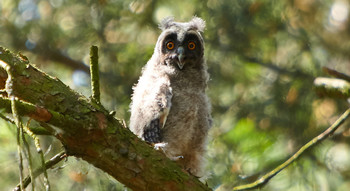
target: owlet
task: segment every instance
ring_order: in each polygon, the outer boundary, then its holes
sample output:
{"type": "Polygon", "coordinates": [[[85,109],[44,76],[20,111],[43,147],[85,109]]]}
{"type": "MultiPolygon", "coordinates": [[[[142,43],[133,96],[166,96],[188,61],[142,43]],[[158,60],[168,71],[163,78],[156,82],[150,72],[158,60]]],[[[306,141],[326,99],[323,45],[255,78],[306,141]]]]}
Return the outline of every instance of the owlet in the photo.
{"type": "Polygon", "coordinates": [[[204,57],[204,42],[201,34],[205,27],[205,21],[195,16],[191,21],[184,23],[174,22],[173,18],[167,18],[162,21],[160,25],[162,32],[159,37],[152,56],[142,70],[142,74],[137,83],[133,88],[132,102],[130,106],[131,110],[130,127],[131,131],[139,137],[148,142],[154,144],[155,148],[161,149],[165,154],[169,158],[177,161],[182,167],[195,176],[201,176],[201,170],[206,144],[207,135],[211,125],[211,108],[209,100],[206,94],[207,85],[209,77],[204,57]]]}

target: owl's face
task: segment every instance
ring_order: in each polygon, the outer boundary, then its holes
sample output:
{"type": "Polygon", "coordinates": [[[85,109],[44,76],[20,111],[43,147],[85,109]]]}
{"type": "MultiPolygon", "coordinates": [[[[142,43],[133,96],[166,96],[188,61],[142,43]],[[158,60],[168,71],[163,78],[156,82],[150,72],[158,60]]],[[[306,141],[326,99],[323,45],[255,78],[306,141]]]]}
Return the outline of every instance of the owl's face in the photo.
{"type": "Polygon", "coordinates": [[[163,21],[162,26],[163,31],[158,40],[157,47],[155,48],[159,51],[160,57],[160,63],[181,70],[187,67],[199,67],[202,62],[204,51],[204,44],[203,39],[200,33],[204,27],[204,21],[199,18],[195,17],[189,22],[185,23],[181,23],[175,22],[171,19],[163,21]]]}

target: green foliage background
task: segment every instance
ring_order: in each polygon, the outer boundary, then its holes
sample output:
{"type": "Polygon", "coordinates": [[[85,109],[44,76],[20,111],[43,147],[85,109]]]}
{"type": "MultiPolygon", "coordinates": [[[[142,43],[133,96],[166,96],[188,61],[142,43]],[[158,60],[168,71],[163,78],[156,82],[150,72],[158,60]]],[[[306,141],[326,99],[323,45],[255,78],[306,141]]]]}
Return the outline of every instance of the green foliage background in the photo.
{"type": "MultiPolygon", "coordinates": [[[[312,87],[314,77],[321,76],[323,65],[350,74],[350,40],[349,1],[343,0],[203,0],[176,1],[124,0],[98,0],[93,1],[65,0],[0,0],[0,45],[15,51],[20,51],[45,72],[57,77],[72,88],[86,96],[90,96],[89,79],[87,74],[89,46],[95,45],[99,46],[101,75],[102,103],[106,108],[117,111],[116,117],[128,120],[129,116],[128,107],[133,84],[136,83],[142,67],[152,55],[153,49],[160,31],[157,26],[162,18],[172,15],[179,21],[188,21],[194,14],[206,20],[207,26],[204,36],[206,43],[206,56],[211,76],[209,92],[213,107],[214,126],[210,132],[207,157],[207,182],[210,187],[216,188],[223,184],[236,185],[250,182],[281,163],[302,145],[328,127],[347,106],[345,101],[317,97],[312,87]]],[[[298,161],[283,171],[269,182],[262,190],[325,190],[346,190],[350,185],[350,137],[349,125],[345,124],[335,135],[307,153],[298,161]]],[[[61,167],[48,172],[54,190],[122,190],[123,186],[104,173],[79,159],[70,158],[60,163],[61,167]]],[[[4,121],[0,119],[0,171],[2,175],[0,186],[4,190],[10,190],[19,182],[16,151],[15,128],[4,121]]],[[[48,150],[46,159],[55,154],[62,147],[56,139],[42,136],[44,150],[48,150]]],[[[38,190],[43,190],[42,178],[37,180],[38,190]]]]}

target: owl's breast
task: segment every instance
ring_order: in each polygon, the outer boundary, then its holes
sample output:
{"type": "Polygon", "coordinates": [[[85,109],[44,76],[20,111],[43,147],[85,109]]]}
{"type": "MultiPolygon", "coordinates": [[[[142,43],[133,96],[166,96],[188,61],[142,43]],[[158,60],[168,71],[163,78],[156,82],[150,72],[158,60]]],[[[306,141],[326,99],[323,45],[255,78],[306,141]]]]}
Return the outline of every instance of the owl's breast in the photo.
{"type": "Polygon", "coordinates": [[[171,100],[172,104],[165,127],[169,129],[176,129],[180,132],[180,129],[186,129],[187,133],[191,134],[192,129],[200,128],[201,124],[199,123],[203,120],[206,120],[209,112],[207,102],[208,98],[206,96],[204,92],[192,91],[177,91],[173,89],[173,96],[171,100]]]}
{"type": "Polygon", "coordinates": [[[203,93],[191,91],[173,91],[172,104],[166,123],[163,129],[163,141],[168,143],[169,148],[173,151],[175,155],[181,155],[187,150],[191,150],[195,143],[201,142],[198,137],[204,137],[207,133],[208,129],[210,125],[208,119],[209,112],[207,99],[205,94],[203,93]]]}

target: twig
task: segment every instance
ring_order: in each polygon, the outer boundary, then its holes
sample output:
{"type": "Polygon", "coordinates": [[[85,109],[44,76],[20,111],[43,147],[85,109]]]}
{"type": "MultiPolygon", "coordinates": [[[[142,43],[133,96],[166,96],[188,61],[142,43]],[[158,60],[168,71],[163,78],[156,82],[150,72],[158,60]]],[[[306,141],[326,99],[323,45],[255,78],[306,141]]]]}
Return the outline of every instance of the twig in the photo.
{"type": "MultiPolygon", "coordinates": [[[[17,104],[16,105],[20,116],[27,116],[41,123],[39,124],[47,130],[41,133],[46,133],[50,135],[54,135],[54,130],[52,129],[50,125],[51,125],[57,126],[64,125],[64,126],[71,125],[78,125],[77,121],[64,115],[52,110],[50,110],[36,106],[30,103],[19,100],[15,100],[17,104]],[[49,124],[44,124],[49,121],[50,126],[49,124]]],[[[4,112],[10,113],[12,112],[11,107],[11,100],[7,98],[0,97],[0,105],[4,110],[4,112]]],[[[65,130],[69,132],[69,129],[65,130]]],[[[34,132],[34,129],[31,130],[34,132]]],[[[39,130],[40,132],[43,130],[39,130]]]]}
{"type": "Polygon", "coordinates": [[[11,119],[0,113],[0,118],[2,118],[4,120],[9,122],[10,123],[14,124],[15,126],[15,124],[14,120],[11,119]]]}
{"type": "MultiPolygon", "coordinates": [[[[28,125],[28,127],[33,134],[38,135],[52,135],[52,133],[50,131],[46,130],[47,129],[49,129],[48,125],[44,123],[41,123],[39,127],[29,127],[28,125]],[[45,127],[47,128],[45,129],[46,128],[42,128],[45,127]],[[42,127],[40,126],[44,126],[42,127]]],[[[13,119],[7,117],[1,113],[0,114],[0,118],[1,118],[6,121],[10,123],[15,125],[15,123],[13,119]]],[[[2,101],[0,98],[0,103],[1,105],[2,101]]]]}
{"type": "MultiPolygon", "coordinates": [[[[41,148],[39,140],[35,134],[29,127],[30,120],[29,120],[26,126],[22,127],[24,130],[24,132],[34,139],[35,144],[37,151],[40,155],[42,163],[42,168],[41,168],[44,173],[44,180],[45,186],[47,190],[50,189],[47,172],[46,172],[44,156],[41,148]]],[[[24,181],[23,189],[24,188],[26,188],[28,184],[29,184],[31,179],[34,179],[34,174],[32,170],[31,163],[32,165],[31,155],[30,151],[29,146],[25,139],[24,134],[22,134],[22,138],[23,142],[26,147],[28,152],[29,168],[30,174],[29,181],[26,186],[26,181],[28,181],[28,176],[24,181]]],[[[15,120],[13,120],[5,116],[0,113],[0,118],[1,118],[11,123],[16,125],[16,124],[15,120]]],[[[45,134],[49,135],[51,133],[46,132],[46,130],[44,129],[40,129],[40,132],[44,131],[44,135],[45,134]]],[[[32,183],[32,190],[34,190],[34,180],[32,183]]],[[[19,184],[18,189],[21,188],[19,184]]],[[[18,102],[18,100],[15,100],[15,102],[18,102]]],[[[22,164],[22,168],[23,170],[23,166],[22,164]]],[[[22,178],[23,180],[23,176],[22,174],[22,178]]],[[[33,129],[36,130],[38,129],[33,129]]]]}
{"type": "MultiPolygon", "coordinates": [[[[51,168],[55,165],[65,158],[66,158],[66,153],[63,151],[53,157],[48,161],[46,161],[44,166],[46,170],[47,169],[51,168]]],[[[36,169],[33,174],[34,179],[35,178],[44,172],[44,171],[43,167],[36,169]]],[[[32,180],[31,177],[27,176],[24,180],[23,184],[23,188],[25,188],[30,184],[32,180]]],[[[12,190],[15,191],[19,191],[21,187],[21,185],[19,184],[12,190]]]]}
{"type": "Polygon", "coordinates": [[[91,80],[92,96],[92,100],[99,104],[100,102],[100,95],[99,80],[99,76],[98,57],[98,47],[96,46],[91,46],[90,51],[90,68],[91,80]]]}
{"type": "Polygon", "coordinates": [[[6,91],[11,102],[11,109],[15,124],[16,124],[17,128],[17,137],[16,135],[17,143],[17,150],[19,158],[19,173],[20,183],[22,187],[23,185],[23,160],[21,142],[21,137],[23,137],[23,130],[21,121],[19,116],[18,113],[16,105],[16,99],[14,94],[13,93],[13,82],[14,78],[12,76],[12,71],[10,66],[6,63],[1,60],[0,61],[0,67],[1,67],[6,70],[8,77],[7,82],[6,80],[5,91],[6,91]]]}
{"type": "Polygon", "coordinates": [[[337,71],[329,68],[328,67],[324,67],[321,69],[324,69],[322,70],[332,76],[345,80],[349,82],[350,82],[350,76],[348,75],[337,71]]]}
{"type": "Polygon", "coordinates": [[[244,57],[244,61],[245,60],[253,64],[261,65],[262,66],[276,72],[280,74],[283,74],[295,77],[301,77],[310,80],[314,78],[313,76],[309,74],[297,69],[293,71],[292,70],[279,67],[278,66],[268,62],[264,62],[256,58],[252,57],[244,57]]]}
{"type": "Polygon", "coordinates": [[[322,133],[307,143],[298,150],[295,154],[282,164],[268,173],[266,174],[256,181],[252,183],[235,187],[232,189],[236,191],[247,190],[257,188],[262,186],[268,182],[271,178],[278,174],[278,173],[289,165],[296,160],[308,149],[309,149],[319,143],[326,138],[334,133],[341,124],[349,117],[350,113],[350,108],[348,108],[331,126],[322,133]]]}
{"type": "Polygon", "coordinates": [[[7,94],[6,90],[2,90],[1,88],[0,93],[0,95],[6,96],[7,94]]]}
{"type": "MultiPolygon", "coordinates": [[[[15,120],[14,120],[17,127],[17,137],[16,135],[17,141],[17,150],[19,158],[19,172],[21,188],[23,188],[23,159],[21,149],[21,144],[20,139],[23,133],[23,129],[18,115],[16,105],[15,99],[12,95],[11,97],[11,103],[12,113],[15,120]]],[[[10,93],[9,94],[10,96],[10,93]]]]}
{"type": "MultiPolygon", "coordinates": [[[[29,125],[31,120],[32,119],[28,120],[26,127],[25,125],[24,128],[25,132],[34,140],[35,146],[40,156],[41,160],[42,167],[44,174],[44,184],[47,191],[50,190],[50,185],[47,172],[45,166],[45,161],[43,152],[40,146],[40,142],[38,137],[29,129],[29,125]]],[[[34,176],[31,172],[31,179],[34,179],[34,176]]],[[[34,182],[34,180],[32,183],[33,186],[34,182]]]]}
{"type": "MultiPolygon", "coordinates": [[[[28,162],[29,176],[33,179],[34,179],[33,172],[32,163],[33,165],[32,161],[32,157],[29,144],[28,143],[25,137],[24,133],[22,133],[22,140],[25,147],[28,155],[27,158],[28,162]]],[[[32,185],[31,189],[34,190],[35,190],[35,184],[33,180],[31,187],[32,185]]]]}

